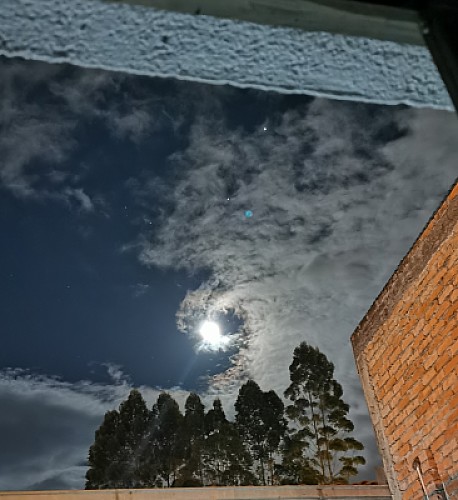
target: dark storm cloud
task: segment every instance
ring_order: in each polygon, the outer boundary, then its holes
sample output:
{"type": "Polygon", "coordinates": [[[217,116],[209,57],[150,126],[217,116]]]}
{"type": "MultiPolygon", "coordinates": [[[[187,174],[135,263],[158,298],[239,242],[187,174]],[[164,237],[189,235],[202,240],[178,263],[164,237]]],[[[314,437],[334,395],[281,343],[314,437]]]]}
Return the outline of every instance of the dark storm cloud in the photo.
{"type": "MultiPolygon", "coordinates": [[[[86,381],[75,383],[67,383],[58,379],[30,374],[20,370],[8,370],[0,372],[0,468],[0,490],[41,489],[80,489],[84,487],[84,476],[87,469],[86,462],[90,445],[106,411],[116,408],[132,388],[119,367],[115,365],[106,364],[107,371],[113,380],[113,384],[96,384],[86,381]]],[[[150,407],[160,391],[142,386],[141,390],[150,407]]],[[[184,391],[177,391],[173,394],[181,403],[185,396],[184,391]]]]}
{"type": "Polygon", "coordinates": [[[367,446],[368,468],[374,466],[375,448],[372,431],[355,367],[349,340],[350,335],[453,181],[458,157],[456,116],[443,112],[378,108],[316,99],[310,106],[284,113],[252,133],[230,129],[218,114],[200,116],[192,126],[188,149],[174,158],[175,179],[165,200],[171,209],[163,214],[159,231],[143,241],[142,259],[146,264],[164,267],[209,270],[212,277],[199,289],[188,293],[177,316],[182,330],[193,330],[196,320],[215,311],[232,309],[244,319],[245,338],[233,367],[224,374],[216,377],[211,391],[224,394],[228,401],[234,398],[241,380],[248,376],[253,377],[266,389],[273,388],[282,394],[288,383],[288,368],[294,347],[304,339],[322,349],[336,365],[336,376],[343,384],[359,436],[367,446]],[[249,210],[253,217],[243,215],[249,210]]]}

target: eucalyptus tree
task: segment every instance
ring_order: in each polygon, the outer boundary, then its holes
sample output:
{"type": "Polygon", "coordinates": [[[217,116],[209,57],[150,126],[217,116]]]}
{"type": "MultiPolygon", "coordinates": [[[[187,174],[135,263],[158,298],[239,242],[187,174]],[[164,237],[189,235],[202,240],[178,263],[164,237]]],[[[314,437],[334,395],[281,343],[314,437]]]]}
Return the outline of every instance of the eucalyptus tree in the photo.
{"type": "Polygon", "coordinates": [[[227,420],[220,400],[216,398],[213,404],[213,408],[208,411],[205,416],[205,439],[201,455],[203,467],[205,484],[218,486],[227,485],[237,486],[241,485],[254,484],[255,479],[251,471],[252,462],[249,454],[246,449],[234,424],[227,420]]]}
{"type": "Polygon", "coordinates": [[[191,392],[185,402],[185,410],[182,431],[184,464],[180,472],[179,486],[192,486],[203,485],[204,481],[203,474],[203,468],[201,455],[203,450],[205,434],[205,408],[198,394],[191,392]]]}
{"type": "Polygon", "coordinates": [[[317,482],[327,484],[335,482],[348,482],[351,476],[357,474],[357,466],[365,463],[364,457],[354,454],[358,450],[363,450],[363,445],[351,435],[354,425],[348,418],[349,405],[342,400],[343,392],[341,385],[333,378],[334,366],[322,352],[304,342],[294,349],[293,360],[289,368],[291,382],[284,395],[293,402],[286,409],[287,416],[294,422],[295,427],[290,438],[296,447],[294,452],[285,453],[285,465],[302,463],[308,477],[315,472],[317,482]],[[299,456],[297,448],[298,444],[301,449],[299,456]]]}
{"type": "Polygon", "coordinates": [[[89,451],[89,469],[86,475],[86,489],[123,488],[130,488],[143,486],[139,475],[140,459],[147,429],[149,422],[149,412],[143,398],[138,390],[133,389],[126,400],[120,404],[119,411],[114,410],[106,413],[103,421],[95,435],[95,440],[89,451]]]}
{"type": "Polygon", "coordinates": [[[124,487],[135,488],[143,486],[141,479],[139,477],[139,470],[141,463],[142,450],[144,446],[147,432],[150,422],[150,413],[144,400],[139,390],[133,389],[126,400],[121,403],[119,410],[119,417],[118,434],[122,450],[122,454],[124,477],[124,487]]]}
{"type": "Polygon", "coordinates": [[[276,456],[279,456],[279,445],[285,433],[287,424],[284,415],[284,405],[282,401],[274,391],[263,392],[255,381],[249,379],[240,389],[235,405],[236,413],[235,419],[237,428],[253,459],[257,464],[256,470],[259,482],[264,485],[274,483],[274,465],[276,456]]]}
{"type": "Polygon", "coordinates": [[[305,452],[309,445],[308,441],[309,437],[307,432],[302,429],[295,429],[288,432],[284,439],[282,449],[282,463],[275,468],[280,479],[280,484],[317,484],[319,481],[319,476],[310,459],[305,452]]]}
{"type": "Polygon", "coordinates": [[[183,416],[177,403],[173,397],[165,392],[158,395],[157,402],[153,405],[151,424],[152,430],[150,436],[148,447],[151,454],[152,466],[157,471],[159,476],[167,487],[172,486],[177,478],[184,459],[184,445],[182,437],[183,416]]]}
{"type": "Polygon", "coordinates": [[[107,411],[102,423],[95,433],[95,440],[89,450],[89,455],[88,462],[89,468],[86,474],[86,480],[85,489],[105,489],[115,487],[114,482],[119,475],[120,471],[119,463],[117,459],[120,453],[121,446],[118,440],[118,436],[117,432],[119,421],[119,414],[117,410],[107,411]]]}

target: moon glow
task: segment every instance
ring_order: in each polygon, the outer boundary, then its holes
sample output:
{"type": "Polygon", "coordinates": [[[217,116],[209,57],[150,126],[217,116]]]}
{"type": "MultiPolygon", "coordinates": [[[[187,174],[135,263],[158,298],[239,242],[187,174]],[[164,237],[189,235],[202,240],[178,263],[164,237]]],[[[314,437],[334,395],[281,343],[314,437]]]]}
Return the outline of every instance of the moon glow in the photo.
{"type": "Polygon", "coordinates": [[[209,320],[205,320],[202,324],[199,331],[201,337],[203,341],[209,348],[213,349],[217,349],[224,346],[226,343],[226,338],[221,333],[220,326],[216,322],[209,320]]]}

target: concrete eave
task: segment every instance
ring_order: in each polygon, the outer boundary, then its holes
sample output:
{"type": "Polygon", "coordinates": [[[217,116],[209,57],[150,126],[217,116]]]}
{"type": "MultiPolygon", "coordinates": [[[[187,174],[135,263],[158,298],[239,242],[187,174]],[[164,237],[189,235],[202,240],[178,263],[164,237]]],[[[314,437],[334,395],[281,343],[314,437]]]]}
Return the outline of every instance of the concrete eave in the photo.
{"type": "Polygon", "coordinates": [[[254,486],[238,487],[173,488],[165,489],[143,489],[131,490],[127,489],[111,490],[86,490],[42,491],[0,492],[0,500],[271,500],[304,500],[333,499],[350,500],[360,498],[367,498],[373,500],[388,500],[392,499],[387,485],[311,485],[309,486],[274,486],[258,487],[254,486]]]}
{"type": "Polygon", "coordinates": [[[277,26],[286,26],[310,32],[326,32],[345,35],[364,37],[414,45],[425,45],[419,28],[420,20],[417,11],[387,6],[368,4],[351,0],[271,0],[194,0],[106,0],[111,2],[143,5],[157,9],[197,15],[204,15],[235,20],[247,21],[262,24],[277,26]]]}

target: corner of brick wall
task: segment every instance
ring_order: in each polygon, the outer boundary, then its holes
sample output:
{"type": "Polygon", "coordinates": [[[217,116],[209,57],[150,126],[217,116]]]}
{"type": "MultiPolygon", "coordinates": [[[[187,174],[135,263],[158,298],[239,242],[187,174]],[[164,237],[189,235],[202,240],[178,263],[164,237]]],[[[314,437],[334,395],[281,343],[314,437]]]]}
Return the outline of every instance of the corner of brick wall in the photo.
{"type": "Polygon", "coordinates": [[[353,334],[352,341],[356,362],[368,404],[391,491],[395,499],[422,499],[421,486],[413,466],[414,459],[419,461],[429,494],[444,483],[450,498],[458,498],[458,236],[458,184],[456,184],[438,209],[353,334]]]}

